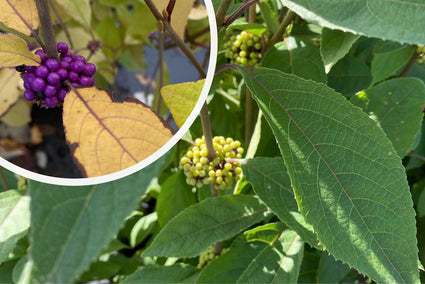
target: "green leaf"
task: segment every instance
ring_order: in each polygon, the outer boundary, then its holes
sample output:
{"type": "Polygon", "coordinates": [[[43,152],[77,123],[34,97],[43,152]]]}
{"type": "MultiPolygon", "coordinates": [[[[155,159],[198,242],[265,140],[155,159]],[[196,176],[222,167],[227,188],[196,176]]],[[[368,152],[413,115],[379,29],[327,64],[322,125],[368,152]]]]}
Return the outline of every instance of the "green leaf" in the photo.
{"type": "Polygon", "coordinates": [[[194,107],[199,99],[202,90],[204,85],[205,80],[203,79],[196,82],[188,82],[171,85],[164,86],[161,90],[161,94],[175,121],[178,126],[181,127],[187,119],[192,111],[194,107]]]}
{"type": "Polygon", "coordinates": [[[93,281],[101,279],[105,279],[112,278],[118,273],[121,267],[119,264],[113,262],[105,261],[100,261],[91,264],[89,270],[83,273],[79,279],[78,278],[78,283],[93,281]]]}
{"type": "Polygon", "coordinates": [[[281,157],[269,158],[263,158],[259,157],[245,162],[247,163],[242,165],[243,170],[246,180],[252,184],[255,192],[258,196],[279,218],[283,222],[298,233],[302,239],[312,246],[318,247],[317,236],[313,233],[313,229],[311,225],[307,224],[303,216],[298,211],[297,204],[291,187],[291,183],[285,166],[281,157]]]}
{"type": "Polygon", "coordinates": [[[131,275],[127,278],[121,283],[138,283],[142,284],[144,283],[148,284],[153,283],[181,283],[189,278],[198,271],[197,268],[189,265],[181,264],[177,264],[169,266],[145,266],[131,275]]]}
{"type": "Polygon", "coordinates": [[[322,31],[322,36],[320,50],[323,62],[324,62],[325,68],[327,74],[335,64],[348,53],[352,46],[357,40],[360,36],[345,32],[337,30],[333,30],[325,28],[322,31]]]}
{"type": "Polygon", "coordinates": [[[138,173],[116,181],[90,186],[83,186],[63,187],[31,181],[28,186],[31,198],[31,231],[30,238],[31,244],[30,255],[34,263],[34,277],[33,282],[69,283],[76,279],[103,250],[118,232],[125,218],[131,214],[148,186],[152,177],[156,176],[158,170],[162,164],[163,158],[138,173]]]}
{"type": "Polygon", "coordinates": [[[372,79],[370,70],[367,64],[358,58],[351,56],[346,56],[335,65],[333,67],[328,75],[328,86],[329,86],[342,94],[346,97],[350,97],[359,91],[369,87],[371,83],[372,79]]]}
{"type": "Polygon", "coordinates": [[[23,64],[32,66],[33,65],[40,65],[40,57],[33,53],[28,50],[27,44],[24,40],[17,36],[12,34],[0,34],[0,68],[11,67],[15,67],[23,64]]]}
{"type": "Polygon", "coordinates": [[[25,236],[29,228],[30,222],[30,217],[29,206],[30,202],[29,197],[24,195],[24,192],[15,190],[10,190],[0,193],[0,264],[8,260],[14,249],[19,239],[25,236]]]}
{"type": "Polygon", "coordinates": [[[78,22],[87,28],[91,28],[91,10],[90,1],[88,0],[56,0],[56,1],[66,13],[78,22]]]}
{"type": "Polygon", "coordinates": [[[140,218],[136,223],[132,229],[130,235],[130,244],[133,248],[134,247],[146,238],[152,231],[153,230],[158,219],[156,211],[152,213],[147,215],[140,218]]]}
{"type": "Polygon", "coordinates": [[[395,74],[402,67],[407,63],[414,53],[416,49],[416,46],[411,46],[403,45],[393,42],[386,41],[378,42],[374,49],[374,56],[371,65],[371,72],[373,80],[372,85],[395,74]]]}
{"type": "Polygon", "coordinates": [[[262,1],[258,3],[258,5],[263,16],[265,22],[269,31],[273,33],[275,33],[278,28],[279,24],[279,21],[278,16],[272,8],[268,2],[262,2],[262,1]]]}
{"type": "Polygon", "coordinates": [[[232,246],[230,250],[208,264],[201,272],[196,283],[236,283],[237,280],[242,274],[248,266],[262,250],[269,246],[264,242],[245,242],[234,247],[232,246]]]}
{"type": "Polygon", "coordinates": [[[319,240],[336,259],[340,259],[378,282],[401,282],[414,283],[418,282],[415,218],[412,201],[403,166],[391,143],[382,131],[361,109],[354,107],[340,95],[328,87],[274,70],[258,68],[251,74],[241,69],[245,81],[272,128],[278,142],[286,164],[300,210],[314,228],[319,240]]]}
{"type": "Polygon", "coordinates": [[[121,26],[117,19],[113,17],[109,17],[102,20],[97,26],[95,30],[96,33],[102,42],[103,45],[102,50],[105,55],[108,59],[112,61],[114,60],[118,60],[123,50],[122,47],[124,43],[125,33],[125,28],[121,26]]]}
{"type": "Polygon", "coordinates": [[[369,37],[376,37],[384,39],[389,39],[404,43],[425,44],[425,34],[417,32],[422,29],[425,18],[425,3],[419,0],[378,1],[352,0],[338,1],[337,3],[333,0],[311,1],[313,0],[281,0],[283,4],[304,19],[325,27],[347,31],[352,33],[365,35],[369,37]]]}
{"type": "Polygon", "coordinates": [[[254,228],[245,232],[244,233],[248,242],[257,241],[261,241],[269,244],[273,244],[273,243],[283,230],[285,226],[286,225],[280,222],[276,222],[278,223],[269,223],[265,225],[254,228]]]}
{"type": "Polygon", "coordinates": [[[304,244],[300,237],[293,231],[287,230],[281,236],[272,246],[268,246],[257,255],[248,266],[236,282],[238,283],[296,283],[303,257],[303,252],[304,244]]]}
{"type": "Polygon", "coordinates": [[[352,97],[350,101],[355,105],[362,107],[365,112],[384,130],[394,147],[400,157],[404,157],[410,149],[418,131],[420,129],[423,116],[422,109],[425,104],[425,87],[423,82],[416,78],[399,78],[388,80],[352,97]]]}
{"type": "Polygon", "coordinates": [[[196,256],[204,251],[215,242],[227,239],[238,233],[247,227],[264,219],[268,209],[255,197],[246,195],[232,195],[230,196],[222,196],[214,198],[208,198],[198,203],[187,208],[168,223],[157,236],[149,247],[143,252],[143,256],[192,257],[196,256]]]}
{"type": "Polygon", "coordinates": [[[304,78],[324,83],[326,82],[326,75],[319,48],[311,43],[295,37],[289,37],[284,41],[278,43],[267,51],[261,63],[263,67],[274,68],[289,74],[294,74],[304,78]]]}
{"type": "Polygon", "coordinates": [[[195,203],[196,203],[196,195],[192,192],[191,187],[187,185],[185,176],[183,171],[178,171],[167,178],[161,187],[161,191],[157,200],[156,209],[158,213],[158,221],[162,228],[174,217],[177,215],[187,207],[195,203]],[[171,200],[174,206],[170,206],[170,202],[171,200]]]}
{"type": "Polygon", "coordinates": [[[156,20],[152,14],[149,9],[145,4],[140,4],[135,10],[132,14],[129,19],[128,28],[128,34],[139,36],[143,38],[148,42],[148,36],[151,31],[157,31],[156,20]],[[140,24],[142,18],[143,20],[143,25],[140,24]]]}

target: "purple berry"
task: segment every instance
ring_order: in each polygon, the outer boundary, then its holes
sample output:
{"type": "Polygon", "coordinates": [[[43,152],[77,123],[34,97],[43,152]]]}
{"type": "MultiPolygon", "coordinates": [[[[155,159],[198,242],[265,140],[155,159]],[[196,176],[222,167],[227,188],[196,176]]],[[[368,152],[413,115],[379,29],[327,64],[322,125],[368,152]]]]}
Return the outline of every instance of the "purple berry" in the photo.
{"type": "Polygon", "coordinates": [[[36,66],[25,66],[25,70],[28,72],[32,73],[35,72],[36,66]]]}
{"type": "Polygon", "coordinates": [[[74,82],[78,81],[79,77],[78,73],[74,72],[75,71],[72,71],[68,72],[68,77],[69,81],[74,82]]]}
{"type": "Polygon", "coordinates": [[[44,92],[47,97],[55,96],[56,95],[57,89],[56,87],[51,85],[47,85],[44,90],[43,92],[44,92]]]}
{"type": "Polygon", "coordinates": [[[23,76],[24,82],[28,82],[30,85],[35,77],[36,77],[34,73],[25,72],[23,76]]]}
{"type": "Polygon", "coordinates": [[[35,99],[36,95],[36,93],[32,90],[26,90],[24,93],[24,98],[28,101],[33,101],[35,99]]]}
{"type": "Polygon", "coordinates": [[[54,85],[60,82],[61,78],[60,77],[57,73],[53,72],[52,72],[48,74],[47,79],[48,83],[52,85],[54,85]]]}
{"type": "Polygon", "coordinates": [[[72,55],[70,56],[66,56],[62,58],[61,56],[61,62],[65,62],[69,63],[69,64],[73,62],[72,55]]]}
{"type": "Polygon", "coordinates": [[[58,70],[60,68],[60,64],[57,60],[53,59],[47,59],[45,63],[45,65],[49,70],[54,71],[58,70]]]}
{"type": "Polygon", "coordinates": [[[36,68],[35,73],[35,74],[37,77],[44,78],[49,74],[49,71],[47,67],[43,65],[40,65],[36,68]]]}
{"type": "Polygon", "coordinates": [[[83,74],[87,76],[92,76],[94,75],[96,71],[96,67],[95,65],[91,63],[86,63],[84,67],[83,74]]]}
{"type": "Polygon", "coordinates": [[[35,51],[35,55],[36,54],[40,57],[41,63],[44,63],[48,58],[47,59],[47,54],[41,49],[37,49],[39,50],[35,51]]]}
{"type": "Polygon", "coordinates": [[[26,90],[30,90],[31,89],[31,85],[28,81],[24,81],[24,84],[23,85],[26,90]]]}
{"type": "Polygon", "coordinates": [[[62,69],[69,70],[70,68],[70,63],[65,61],[61,61],[60,64],[62,69]]]}
{"type": "Polygon", "coordinates": [[[57,44],[57,48],[58,52],[62,53],[66,53],[68,50],[68,45],[64,42],[60,42],[57,44]]]}
{"type": "Polygon", "coordinates": [[[83,56],[79,55],[75,55],[77,56],[73,56],[73,61],[76,62],[83,62],[85,65],[86,61],[86,60],[83,56]]]}
{"type": "Polygon", "coordinates": [[[59,98],[56,96],[53,96],[49,97],[45,97],[44,102],[46,106],[47,107],[51,108],[56,107],[59,103],[59,98]]]}
{"type": "Polygon", "coordinates": [[[62,69],[60,69],[56,72],[59,76],[61,81],[62,80],[63,80],[67,79],[68,75],[68,71],[67,70],[60,68],[62,69]]]}
{"type": "Polygon", "coordinates": [[[57,96],[61,101],[65,101],[64,100],[67,94],[67,89],[63,88],[62,88],[58,90],[57,92],[57,96]]]}
{"type": "Polygon", "coordinates": [[[95,83],[95,79],[93,77],[89,77],[89,82],[87,86],[90,87],[94,85],[95,83]]]}
{"type": "Polygon", "coordinates": [[[68,50],[67,52],[63,53],[60,54],[60,58],[62,59],[68,57],[70,57],[72,60],[72,56],[73,56],[71,52],[71,51],[68,50]]]}
{"type": "Polygon", "coordinates": [[[88,86],[90,83],[91,82],[89,77],[83,76],[82,75],[79,79],[78,84],[82,86],[88,86]]]}
{"type": "Polygon", "coordinates": [[[39,92],[43,91],[46,85],[45,81],[41,78],[37,77],[32,81],[31,86],[32,90],[39,92]]]}
{"type": "Polygon", "coordinates": [[[84,63],[80,61],[75,61],[77,62],[72,62],[71,65],[71,70],[72,70],[77,73],[82,73],[84,69],[85,64],[84,63]]]}

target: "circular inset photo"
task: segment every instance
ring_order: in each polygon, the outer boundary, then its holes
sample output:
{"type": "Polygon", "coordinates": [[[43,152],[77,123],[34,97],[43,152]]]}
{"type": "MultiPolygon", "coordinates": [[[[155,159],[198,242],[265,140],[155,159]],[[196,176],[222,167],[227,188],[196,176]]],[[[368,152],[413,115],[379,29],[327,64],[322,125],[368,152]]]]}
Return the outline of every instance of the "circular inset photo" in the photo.
{"type": "Polygon", "coordinates": [[[0,15],[0,71],[0,165],[20,175],[42,182],[66,185],[80,185],[111,181],[142,169],[168,151],[184,134],[195,119],[205,100],[213,78],[217,54],[217,33],[213,8],[210,1],[186,0],[173,1],[154,0],[150,1],[82,1],[87,7],[68,1],[19,1],[3,5],[0,15]]]}

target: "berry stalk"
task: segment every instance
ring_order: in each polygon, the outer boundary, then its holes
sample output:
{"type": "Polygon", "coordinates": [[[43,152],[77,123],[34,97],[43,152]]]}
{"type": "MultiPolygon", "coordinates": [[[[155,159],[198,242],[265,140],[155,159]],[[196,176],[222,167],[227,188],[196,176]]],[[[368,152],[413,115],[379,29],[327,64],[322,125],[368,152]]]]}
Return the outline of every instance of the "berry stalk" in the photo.
{"type": "Polygon", "coordinates": [[[49,6],[47,0],[36,0],[36,4],[42,30],[45,44],[46,48],[45,52],[46,52],[48,58],[58,59],[56,47],[56,42],[51,19],[49,11],[49,6]]]}

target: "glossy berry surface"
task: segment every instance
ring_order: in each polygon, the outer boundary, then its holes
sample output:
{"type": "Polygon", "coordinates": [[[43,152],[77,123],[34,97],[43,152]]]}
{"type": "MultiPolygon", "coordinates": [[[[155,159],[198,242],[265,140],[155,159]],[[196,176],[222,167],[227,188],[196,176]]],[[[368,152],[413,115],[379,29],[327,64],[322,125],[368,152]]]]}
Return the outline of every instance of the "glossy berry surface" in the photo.
{"type": "Polygon", "coordinates": [[[46,85],[45,81],[41,78],[37,77],[32,81],[31,86],[32,90],[36,91],[37,92],[43,91],[46,85]]]}
{"type": "Polygon", "coordinates": [[[180,159],[180,167],[183,168],[186,177],[186,181],[189,185],[200,188],[205,184],[213,183],[214,186],[219,189],[226,189],[231,187],[234,180],[240,180],[242,172],[238,158],[241,159],[244,151],[240,142],[231,138],[225,138],[222,136],[213,137],[213,145],[215,152],[215,157],[211,162],[208,158],[208,152],[204,138],[199,138],[195,140],[195,146],[189,148],[184,156],[180,159]]]}
{"type": "Polygon", "coordinates": [[[35,52],[40,58],[41,62],[40,66],[19,66],[18,71],[22,73],[22,77],[24,81],[24,87],[26,90],[24,93],[24,98],[29,101],[33,101],[41,106],[49,108],[61,105],[70,89],[68,85],[70,83],[77,86],[92,87],[95,82],[93,76],[96,72],[96,66],[91,63],[87,63],[84,57],[80,55],[73,55],[67,44],[63,42],[58,42],[57,47],[59,60],[51,58],[49,59],[44,51],[40,49],[35,52]]]}

